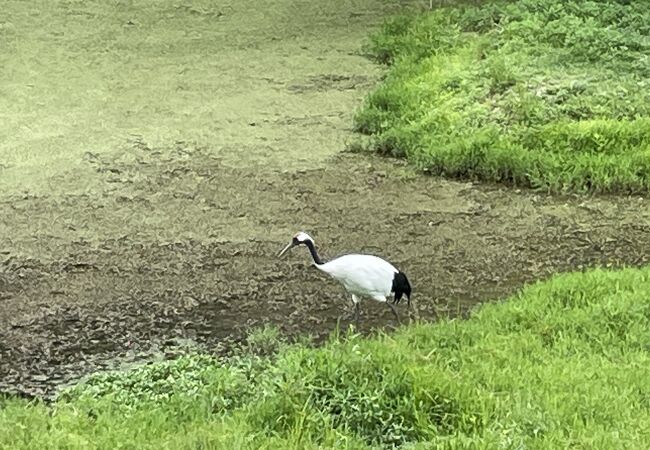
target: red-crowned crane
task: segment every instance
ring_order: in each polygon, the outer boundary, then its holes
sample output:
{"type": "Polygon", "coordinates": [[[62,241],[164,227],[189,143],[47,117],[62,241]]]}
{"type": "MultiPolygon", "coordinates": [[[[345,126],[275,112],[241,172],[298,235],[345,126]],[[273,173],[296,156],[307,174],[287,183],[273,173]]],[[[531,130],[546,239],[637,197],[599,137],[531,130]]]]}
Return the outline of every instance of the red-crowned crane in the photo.
{"type": "Polygon", "coordinates": [[[298,232],[293,237],[291,241],[277,256],[280,257],[293,247],[304,245],[309,249],[315,266],[340,282],[351,296],[353,305],[356,323],[359,323],[359,302],[362,297],[368,297],[374,300],[386,303],[390,308],[399,324],[400,320],[394,305],[399,303],[404,294],[407,299],[407,304],[410,308],[411,286],[405,274],[386,261],[376,256],[361,254],[348,254],[324,263],[317,253],[313,239],[306,232],[298,232]],[[395,294],[392,303],[387,299],[391,294],[395,294]]]}

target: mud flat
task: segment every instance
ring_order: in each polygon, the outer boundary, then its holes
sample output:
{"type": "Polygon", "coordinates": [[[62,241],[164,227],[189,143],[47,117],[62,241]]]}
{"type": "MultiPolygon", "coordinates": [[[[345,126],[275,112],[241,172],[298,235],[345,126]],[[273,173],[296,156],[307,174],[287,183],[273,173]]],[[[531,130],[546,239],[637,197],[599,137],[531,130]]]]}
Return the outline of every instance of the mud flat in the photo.
{"type": "MultiPolygon", "coordinates": [[[[187,342],[218,352],[253,327],[274,323],[292,337],[309,333],[320,339],[331,331],[349,303],[342,289],[310,266],[307,252],[295,252],[279,263],[275,254],[297,229],[309,230],[326,258],[354,250],[382,254],[408,272],[415,289],[412,319],[433,320],[440,314],[462,314],[477,302],[499,299],[527,283],[559,272],[601,265],[642,265],[650,261],[650,206],[645,199],[558,197],[438,179],[415,173],[401,162],[340,152],[351,138],[352,112],[380,76],[380,70],[358,53],[363,37],[390,9],[376,1],[342,2],[340,8],[328,9],[310,2],[275,1],[276,8],[260,11],[258,2],[237,2],[219,9],[207,3],[187,10],[155,9],[157,14],[187,30],[169,54],[160,53],[158,41],[126,48],[134,57],[119,65],[110,53],[73,86],[63,72],[32,80],[32,88],[23,86],[18,64],[13,95],[34,100],[49,88],[61,110],[13,105],[12,123],[3,122],[5,159],[0,168],[0,391],[50,395],[58,385],[95,370],[167,354],[187,342]],[[92,73],[109,81],[95,80],[105,94],[91,89],[92,73]]],[[[121,12],[111,16],[127,42],[129,32],[157,34],[151,14],[140,16],[121,12]]],[[[389,310],[382,305],[364,302],[362,332],[394,326],[389,310]]],[[[104,7],[99,3],[67,10],[88,18],[70,33],[92,29],[104,7]]],[[[71,62],[77,61],[72,43],[49,29],[71,62]]],[[[16,25],[18,47],[2,52],[6,59],[28,39],[16,25]]],[[[51,27],[55,28],[65,11],[56,10],[51,27]]],[[[36,19],[17,14],[17,23],[36,19]]]]}

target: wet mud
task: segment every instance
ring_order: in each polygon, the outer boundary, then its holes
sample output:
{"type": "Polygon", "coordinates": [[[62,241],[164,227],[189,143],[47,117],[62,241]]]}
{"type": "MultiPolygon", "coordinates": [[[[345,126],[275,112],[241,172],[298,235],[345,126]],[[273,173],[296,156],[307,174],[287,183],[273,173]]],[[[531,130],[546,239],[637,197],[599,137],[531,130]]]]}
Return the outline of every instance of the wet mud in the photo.
{"type": "MultiPolygon", "coordinates": [[[[280,261],[276,255],[294,232],[303,228],[313,235],[325,259],[351,251],[374,253],[387,258],[408,274],[414,286],[413,311],[399,307],[404,320],[434,320],[441,315],[464,314],[473,304],[505,297],[526,283],[560,272],[598,266],[642,265],[650,260],[650,217],[647,201],[636,198],[556,198],[529,192],[443,180],[412,173],[401,162],[342,153],[320,169],[294,171],[233,168],[225,164],[208,149],[181,143],[169,149],[155,149],[140,141],[130,143],[128,155],[85,155],[85,163],[99,181],[93,193],[63,197],[14,195],[0,202],[0,214],[25,232],[23,240],[5,243],[0,260],[0,390],[49,396],[57,386],[93,371],[172,352],[185,342],[194,343],[209,351],[221,351],[254,328],[273,323],[289,336],[312,335],[317,341],[329,335],[350,304],[341,286],[311,266],[308,252],[296,249],[280,261]],[[159,233],[166,219],[174,230],[187,230],[176,237],[159,233]],[[250,228],[250,239],[230,239],[232,228],[242,235],[250,228]]],[[[369,300],[362,304],[361,332],[395,328],[389,308],[369,300]]]]}

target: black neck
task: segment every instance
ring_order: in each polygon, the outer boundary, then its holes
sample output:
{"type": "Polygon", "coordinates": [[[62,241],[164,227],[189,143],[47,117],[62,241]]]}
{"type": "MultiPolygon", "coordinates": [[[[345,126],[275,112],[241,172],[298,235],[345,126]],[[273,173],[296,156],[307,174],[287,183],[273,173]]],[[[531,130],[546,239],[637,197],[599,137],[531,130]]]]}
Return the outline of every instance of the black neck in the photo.
{"type": "Polygon", "coordinates": [[[318,255],[316,250],[312,241],[308,240],[306,240],[305,244],[308,248],[315,263],[315,264],[319,265],[323,264],[323,262],[318,255]]]}

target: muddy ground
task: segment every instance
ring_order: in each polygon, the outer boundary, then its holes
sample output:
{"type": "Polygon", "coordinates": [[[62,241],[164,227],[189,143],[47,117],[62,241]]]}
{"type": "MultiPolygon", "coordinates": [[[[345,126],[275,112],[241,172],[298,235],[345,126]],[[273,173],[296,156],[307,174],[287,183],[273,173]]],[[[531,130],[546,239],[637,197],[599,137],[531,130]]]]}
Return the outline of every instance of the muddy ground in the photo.
{"type": "MultiPolygon", "coordinates": [[[[219,85],[221,98],[257,97],[269,100],[258,109],[233,100],[211,106],[224,114],[214,116],[214,131],[221,139],[176,139],[182,130],[167,134],[120,130],[119,145],[92,145],[66,156],[68,162],[21,187],[21,169],[34,177],[34,168],[8,162],[5,168],[12,180],[0,194],[0,391],[47,397],[60,385],[96,370],[168,354],[188,342],[219,352],[255,327],[273,323],[292,338],[309,332],[318,340],[328,335],[350,303],[340,286],[311,267],[308,252],[298,248],[281,261],[275,255],[298,229],[311,233],[325,259],[350,251],[374,253],[386,257],[407,273],[414,286],[414,311],[399,307],[406,323],[409,319],[435,320],[437,316],[462,314],[479,302],[504,298],[528,282],[549,277],[553,273],[602,265],[642,265],[650,261],[650,204],[641,198],[554,197],[499,187],[437,179],[414,172],[402,162],[340,152],[353,134],[350,129],[352,113],[381,72],[358,53],[361,38],[385,11],[366,8],[357,28],[335,19],[336,39],[320,41],[309,26],[298,31],[310,36],[280,35],[264,53],[266,68],[241,63],[249,43],[236,40],[221,52],[240,52],[230,61],[232,72],[247,80],[245,93],[237,83],[219,85]],[[301,48],[296,66],[287,72],[293,54],[287,48],[301,48]]],[[[395,326],[386,306],[368,301],[362,304],[361,330],[366,333],[395,326]]],[[[258,47],[249,45],[252,62],[261,55],[258,47]]],[[[359,7],[353,3],[350,11],[337,12],[355,18],[359,7]]]]}
{"type": "MultiPolygon", "coordinates": [[[[207,150],[180,145],[176,149],[156,150],[139,143],[131,148],[128,158],[86,156],[104,188],[93,195],[77,195],[56,199],[47,195],[8,197],[0,205],[0,215],[12,218],[13,225],[42,230],[32,241],[5,244],[1,260],[0,375],[3,390],[47,394],[57,385],[79,375],[126,360],[131,361],[175,348],[179,343],[193,341],[213,350],[229,340],[242,338],[250,328],[272,323],[291,336],[309,333],[320,339],[332,331],[349,302],[340,287],[310,266],[307,252],[299,248],[280,262],[275,255],[295,230],[306,229],[314,236],[324,256],[331,257],[351,250],[377,253],[390,259],[410,276],[414,286],[415,319],[434,320],[438,315],[462,312],[477,302],[503,297],[530,281],[546,278],[552,273],[603,264],[646,264],[650,259],[650,216],[646,201],[617,199],[568,200],[413,175],[400,171],[399,163],[351,155],[336,156],[325,168],[292,172],[229,168],[207,150]],[[190,220],[200,225],[183,236],[162,238],[146,226],[149,218],[162,214],[170,221],[190,220]],[[228,231],[250,222],[269,233],[240,242],[228,239],[228,231]],[[102,235],[91,227],[123,227],[125,233],[108,239],[84,237],[102,235]],[[22,245],[38,249],[39,257],[23,257],[22,245]]],[[[386,306],[367,301],[363,305],[362,331],[393,326],[392,318],[386,306]]]]}

